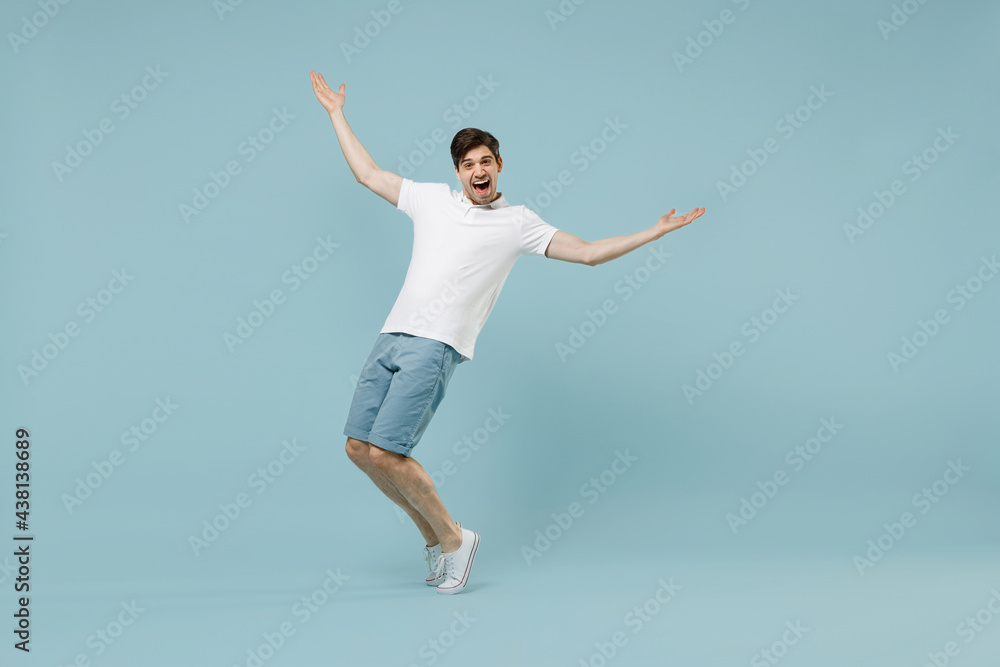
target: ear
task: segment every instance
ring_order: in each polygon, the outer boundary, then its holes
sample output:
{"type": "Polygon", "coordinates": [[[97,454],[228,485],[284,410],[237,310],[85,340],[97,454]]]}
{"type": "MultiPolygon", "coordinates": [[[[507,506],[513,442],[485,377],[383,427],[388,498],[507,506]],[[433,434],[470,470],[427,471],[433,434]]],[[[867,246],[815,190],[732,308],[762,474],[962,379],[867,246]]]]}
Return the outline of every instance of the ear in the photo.
{"type": "Polygon", "coordinates": [[[497,158],[497,167],[498,167],[497,171],[498,175],[502,170],[503,160],[502,158],[497,158]]]}

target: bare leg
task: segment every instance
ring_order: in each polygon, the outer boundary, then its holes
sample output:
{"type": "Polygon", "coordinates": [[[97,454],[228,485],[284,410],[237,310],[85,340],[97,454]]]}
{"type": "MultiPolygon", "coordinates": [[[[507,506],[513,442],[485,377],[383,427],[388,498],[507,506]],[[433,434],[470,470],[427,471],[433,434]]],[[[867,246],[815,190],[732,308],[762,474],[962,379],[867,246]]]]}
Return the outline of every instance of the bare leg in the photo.
{"type": "Polygon", "coordinates": [[[418,510],[413,507],[381,470],[371,459],[368,451],[379,449],[369,443],[348,437],[346,450],[349,457],[359,468],[369,476],[376,485],[387,497],[398,505],[414,522],[424,538],[427,546],[433,546],[439,543],[439,539],[431,526],[418,510]]]}
{"type": "Polygon", "coordinates": [[[411,458],[373,446],[369,452],[369,458],[381,471],[410,504],[429,524],[440,541],[443,553],[456,552],[462,543],[462,529],[458,527],[449,514],[434,487],[432,479],[417,461],[411,458]]]}

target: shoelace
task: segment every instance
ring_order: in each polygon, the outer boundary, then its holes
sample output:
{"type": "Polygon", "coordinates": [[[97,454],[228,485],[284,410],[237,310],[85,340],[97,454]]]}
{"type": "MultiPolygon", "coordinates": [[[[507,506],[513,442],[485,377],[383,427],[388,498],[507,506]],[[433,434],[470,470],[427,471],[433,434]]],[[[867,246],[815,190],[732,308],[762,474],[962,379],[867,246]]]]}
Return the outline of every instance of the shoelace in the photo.
{"type": "Polygon", "coordinates": [[[436,560],[433,567],[433,571],[436,577],[444,576],[447,578],[451,571],[451,559],[447,558],[445,554],[441,554],[436,560]]]}
{"type": "Polygon", "coordinates": [[[425,546],[424,548],[425,560],[427,562],[429,569],[433,568],[431,551],[430,548],[425,546]]]}

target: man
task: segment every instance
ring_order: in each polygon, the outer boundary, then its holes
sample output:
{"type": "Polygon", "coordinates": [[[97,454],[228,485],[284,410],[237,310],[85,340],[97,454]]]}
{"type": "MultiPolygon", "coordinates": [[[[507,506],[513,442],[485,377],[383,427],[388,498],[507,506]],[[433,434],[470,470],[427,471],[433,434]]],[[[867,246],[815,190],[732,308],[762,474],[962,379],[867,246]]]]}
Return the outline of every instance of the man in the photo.
{"type": "Polygon", "coordinates": [[[636,233],[589,242],[547,224],[525,206],[509,206],[496,184],[503,165],[497,140],[489,133],[469,127],[456,133],[450,148],[462,193],[452,191],[447,184],[418,183],[379,168],[351,130],[344,115],[345,85],[333,92],[320,73],[309,72],[315,94],[329,114],[347,163],[358,181],[408,215],[414,222],[413,252],[403,287],[360,374],[344,432],[348,457],[413,520],[426,542],[424,551],[430,571],[425,582],[444,594],[459,593],[467,585],[480,540],[479,535],[453,521],[435,490],[431,477],[410,455],[440,403],[456,366],[473,358],[474,342],[494,305],[509,272],[519,255],[532,254],[592,266],[620,257],[703,215],[704,207],[673,218],[674,208],[652,227],[636,233]]]}

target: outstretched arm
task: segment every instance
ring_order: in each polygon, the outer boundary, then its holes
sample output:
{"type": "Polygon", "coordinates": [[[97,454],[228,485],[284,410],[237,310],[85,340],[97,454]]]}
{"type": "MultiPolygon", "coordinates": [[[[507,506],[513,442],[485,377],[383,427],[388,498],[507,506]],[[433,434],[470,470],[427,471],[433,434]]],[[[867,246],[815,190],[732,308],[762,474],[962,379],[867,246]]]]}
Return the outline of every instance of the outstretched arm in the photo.
{"type": "Polygon", "coordinates": [[[346,97],[345,92],[345,84],[341,84],[339,91],[335,92],[329,87],[320,73],[311,70],[310,76],[315,94],[320,102],[329,114],[343,152],[349,166],[357,181],[396,206],[403,178],[398,175],[379,168],[371,156],[357,138],[348,124],[343,112],[346,97]]]}
{"type": "Polygon", "coordinates": [[[680,216],[673,216],[675,209],[662,216],[653,227],[632,234],[612,237],[590,242],[581,239],[570,233],[560,230],[554,234],[545,253],[546,257],[593,266],[618,258],[674,230],[684,226],[701,216],[705,212],[705,208],[696,208],[687,214],[680,216]]]}

